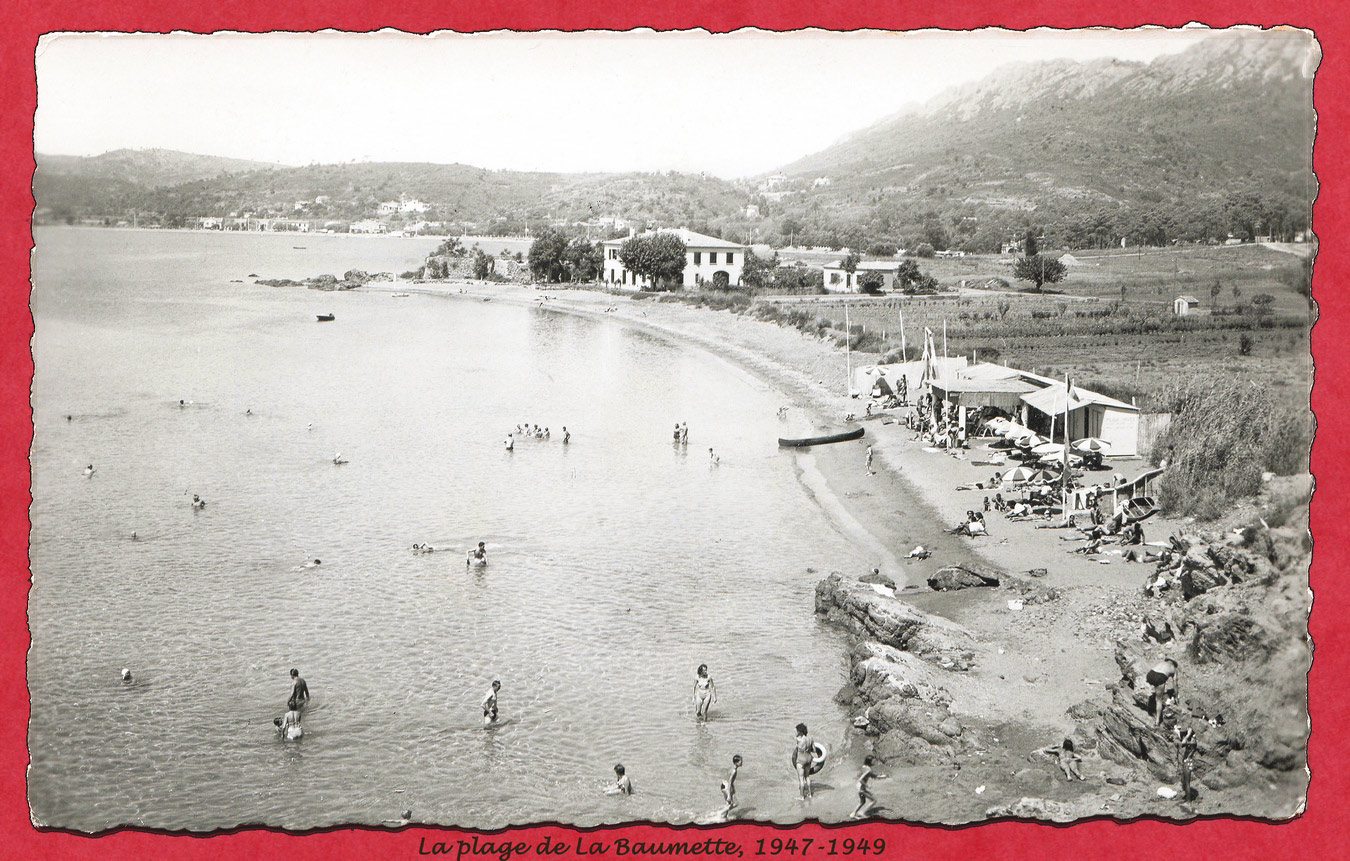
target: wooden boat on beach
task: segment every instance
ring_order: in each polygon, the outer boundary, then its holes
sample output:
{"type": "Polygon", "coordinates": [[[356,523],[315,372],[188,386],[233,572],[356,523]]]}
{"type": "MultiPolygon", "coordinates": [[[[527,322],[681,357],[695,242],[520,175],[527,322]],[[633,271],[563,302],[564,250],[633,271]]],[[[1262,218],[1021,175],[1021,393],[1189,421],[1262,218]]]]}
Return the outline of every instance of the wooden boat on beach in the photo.
{"type": "Polygon", "coordinates": [[[332,321],[335,320],[335,315],[331,314],[319,314],[321,315],[316,315],[317,321],[322,322],[332,321]]]}
{"type": "Polygon", "coordinates": [[[1122,510],[1125,516],[1125,523],[1131,523],[1138,522],[1148,518],[1160,510],[1154,499],[1150,497],[1135,497],[1122,504],[1122,510]]]}
{"type": "Polygon", "coordinates": [[[778,442],[781,447],[806,447],[854,440],[862,438],[866,431],[860,427],[853,430],[839,433],[808,438],[792,439],[779,438],[778,442]]]}

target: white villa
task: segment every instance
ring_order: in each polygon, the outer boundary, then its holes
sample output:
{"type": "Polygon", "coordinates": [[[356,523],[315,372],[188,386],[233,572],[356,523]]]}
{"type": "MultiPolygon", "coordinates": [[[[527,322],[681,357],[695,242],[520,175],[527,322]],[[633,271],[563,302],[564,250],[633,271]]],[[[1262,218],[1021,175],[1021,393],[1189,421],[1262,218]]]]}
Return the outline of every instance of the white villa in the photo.
{"type": "MultiPolygon", "coordinates": [[[[715,284],[724,280],[727,285],[736,287],[740,284],[748,246],[697,233],[684,228],[668,229],[649,231],[640,235],[649,236],[659,233],[673,234],[686,245],[686,262],[681,285],[686,288],[694,288],[705,282],[715,284]]],[[[604,241],[601,245],[604,255],[603,282],[609,285],[634,290],[650,288],[650,280],[627,271],[618,254],[627,238],[604,241]]]]}
{"type": "Polygon", "coordinates": [[[888,292],[894,290],[898,263],[891,261],[868,261],[858,262],[855,272],[849,273],[844,268],[841,260],[823,266],[823,285],[826,292],[841,293],[855,293],[860,292],[858,277],[869,271],[879,271],[883,276],[883,284],[881,289],[888,292]]]}

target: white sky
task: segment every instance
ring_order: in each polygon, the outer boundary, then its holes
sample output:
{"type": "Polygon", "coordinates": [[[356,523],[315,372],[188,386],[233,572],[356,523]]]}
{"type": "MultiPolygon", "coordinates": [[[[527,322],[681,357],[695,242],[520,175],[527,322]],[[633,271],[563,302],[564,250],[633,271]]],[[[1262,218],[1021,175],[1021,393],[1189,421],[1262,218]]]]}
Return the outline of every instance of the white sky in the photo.
{"type": "Polygon", "coordinates": [[[265,34],[190,35],[64,34],[44,37],[38,45],[35,149],[46,154],[96,155],[117,148],[161,148],[290,164],[378,161],[457,162],[495,169],[578,171],[679,170],[734,177],[764,172],[819,149],[904,107],[1015,61],[1112,57],[1141,61],[1186,49],[1210,31],[982,31],[974,33],[797,32],[528,34],[265,34]]]}

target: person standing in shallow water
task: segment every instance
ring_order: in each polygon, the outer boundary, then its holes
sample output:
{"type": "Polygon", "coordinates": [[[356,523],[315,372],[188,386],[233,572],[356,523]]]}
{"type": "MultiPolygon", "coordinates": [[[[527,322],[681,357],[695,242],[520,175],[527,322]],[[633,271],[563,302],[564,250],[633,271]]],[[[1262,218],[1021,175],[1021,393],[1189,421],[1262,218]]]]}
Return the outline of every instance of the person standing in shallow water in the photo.
{"type": "Polygon", "coordinates": [[[812,798],[812,791],[810,781],[810,768],[814,755],[814,743],[805,724],[800,722],[796,727],[795,743],[791,758],[793,766],[798,776],[799,790],[804,799],[812,798]]]}
{"type": "Polygon", "coordinates": [[[696,710],[696,718],[702,722],[708,719],[710,707],[717,699],[715,686],[709,675],[707,664],[701,664],[697,669],[693,692],[694,702],[696,710]]]}
{"type": "Polygon", "coordinates": [[[292,688],[288,703],[289,709],[296,711],[307,705],[310,699],[310,694],[305,680],[300,677],[297,669],[292,668],[289,673],[292,680],[292,688]]]}
{"type": "Polygon", "coordinates": [[[497,696],[502,684],[498,680],[494,680],[491,684],[490,688],[483,700],[482,704],[484,728],[492,726],[497,721],[498,715],[498,705],[497,696]]]}
{"type": "Polygon", "coordinates": [[[625,767],[621,764],[615,764],[614,769],[616,777],[616,781],[605,790],[607,795],[631,795],[633,791],[631,780],[626,774],[625,767]]]}

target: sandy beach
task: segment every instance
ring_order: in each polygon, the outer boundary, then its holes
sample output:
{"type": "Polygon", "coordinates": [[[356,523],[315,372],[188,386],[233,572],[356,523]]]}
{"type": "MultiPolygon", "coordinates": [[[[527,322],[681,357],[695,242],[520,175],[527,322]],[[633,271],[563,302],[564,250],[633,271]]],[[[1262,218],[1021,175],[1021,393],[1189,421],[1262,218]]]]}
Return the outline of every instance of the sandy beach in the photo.
{"type": "MultiPolygon", "coordinates": [[[[881,784],[876,792],[887,814],[952,821],[979,818],[985,810],[1029,796],[1070,804],[1074,815],[1191,815],[1224,808],[1218,792],[1183,813],[1154,794],[1158,782],[1131,778],[1131,770],[1087,751],[1083,768],[1087,782],[1064,783],[1052,766],[1028,768],[1028,754],[1076,732],[1072,708],[1104,693],[1121,675],[1114,658],[1116,639],[1138,640],[1146,616],[1163,605],[1141,591],[1153,566],[1125,561],[1118,551],[1092,557],[1069,552],[1082,544],[1078,533],[1036,521],[1010,522],[995,511],[988,515],[990,535],[971,539],[944,533],[971,509],[982,508],[984,491],[957,491],[956,486],[988,480],[997,467],[974,464],[991,456],[985,440],[976,440],[958,457],[927,450],[900,421],[887,424],[877,415],[861,420],[868,434],[857,442],[815,448],[803,460],[802,480],[841,530],[875,553],[877,567],[895,580],[901,598],[915,607],[966,627],[979,643],[970,670],[942,680],[951,713],[967,728],[968,752],[960,755],[939,747],[921,763],[891,770],[911,777],[881,784]],[[935,593],[924,581],[939,568],[960,563],[1023,576],[1039,568],[1033,587],[1054,600],[1025,600],[1008,586],[935,593]],[[929,560],[903,558],[918,543],[932,551],[929,560]],[[874,474],[865,469],[866,446],[875,450],[874,474]],[[932,786],[949,786],[945,796],[933,796],[932,786]]],[[[637,300],[596,291],[462,283],[401,283],[375,289],[461,295],[469,299],[535,304],[566,313],[613,317],[656,334],[705,349],[755,374],[782,392],[789,409],[821,431],[840,429],[847,414],[864,414],[864,400],[846,397],[846,356],[835,344],[745,316],[648,298],[637,300]]],[[[1089,474],[1089,483],[1107,482],[1114,471],[1132,479],[1149,466],[1141,457],[1108,460],[1109,471],[1089,474]]],[[[1146,524],[1147,540],[1163,540],[1187,525],[1155,517],[1146,524]]],[[[827,559],[818,568],[801,574],[813,582],[832,571],[827,559]]],[[[1261,806],[1256,792],[1249,803],[1278,816],[1283,808],[1261,806]]],[[[854,355],[854,368],[876,356],[854,355]]],[[[852,580],[868,572],[842,571],[852,580]]]]}

